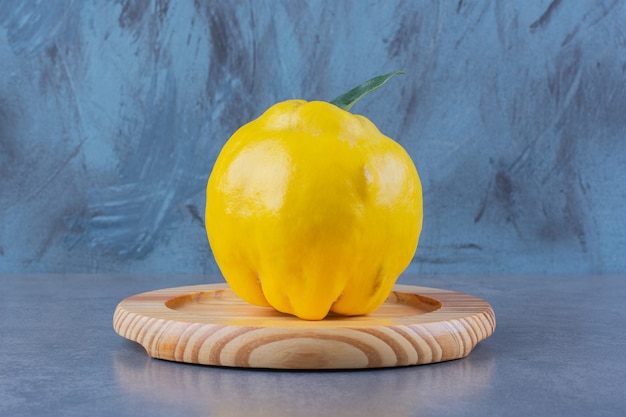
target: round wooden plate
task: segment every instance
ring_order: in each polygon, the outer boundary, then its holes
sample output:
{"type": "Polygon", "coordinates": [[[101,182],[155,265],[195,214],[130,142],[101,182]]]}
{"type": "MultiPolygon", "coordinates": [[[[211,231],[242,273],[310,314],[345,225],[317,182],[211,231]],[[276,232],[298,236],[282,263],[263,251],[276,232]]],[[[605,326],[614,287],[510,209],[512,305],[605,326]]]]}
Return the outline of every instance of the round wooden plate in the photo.
{"type": "Polygon", "coordinates": [[[156,290],[128,297],[119,303],[113,316],[113,327],[118,334],[142,345],[150,356],[165,360],[208,365],[251,368],[300,369],[336,369],[392,367],[432,363],[466,357],[478,343],[492,334],[496,325],[494,311],[486,301],[463,293],[424,287],[397,285],[384,304],[375,312],[366,316],[348,317],[332,315],[320,321],[308,321],[278,312],[271,308],[253,306],[239,299],[226,284],[208,284],[156,290]]]}

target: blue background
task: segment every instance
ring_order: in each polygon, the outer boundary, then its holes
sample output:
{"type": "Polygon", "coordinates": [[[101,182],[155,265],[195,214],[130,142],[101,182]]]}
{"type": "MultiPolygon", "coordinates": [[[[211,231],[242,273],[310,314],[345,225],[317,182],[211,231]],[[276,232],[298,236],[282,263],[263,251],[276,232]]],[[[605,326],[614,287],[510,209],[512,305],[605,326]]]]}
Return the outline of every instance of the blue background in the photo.
{"type": "Polygon", "coordinates": [[[373,76],[396,70],[407,72],[355,105],[353,111],[367,116],[411,153],[424,185],[425,221],[419,248],[409,271],[430,274],[620,273],[626,271],[626,187],[624,183],[626,151],[626,3],[620,0],[454,1],[4,1],[0,2],[0,271],[45,272],[213,273],[217,271],[204,231],[204,187],[217,153],[233,131],[278,101],[293,98],[328,100],[373,76]]]}

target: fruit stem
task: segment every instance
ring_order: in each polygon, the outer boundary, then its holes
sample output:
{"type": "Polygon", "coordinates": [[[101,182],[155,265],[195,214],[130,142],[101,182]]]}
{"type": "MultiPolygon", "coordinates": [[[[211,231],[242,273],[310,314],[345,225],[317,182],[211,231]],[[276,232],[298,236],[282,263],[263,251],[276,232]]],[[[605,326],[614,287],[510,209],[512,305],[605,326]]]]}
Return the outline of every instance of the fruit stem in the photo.
{"type": "Polygon", "coordinates": [[[349,111],[353,105],[365,95],[377,89],[383,85],[392,77],[399,74],[405,74],[405,72],[397,71],[378,76],[371,79],[332,100],[330,103],[335,105],[344,110],[349,111]]]}

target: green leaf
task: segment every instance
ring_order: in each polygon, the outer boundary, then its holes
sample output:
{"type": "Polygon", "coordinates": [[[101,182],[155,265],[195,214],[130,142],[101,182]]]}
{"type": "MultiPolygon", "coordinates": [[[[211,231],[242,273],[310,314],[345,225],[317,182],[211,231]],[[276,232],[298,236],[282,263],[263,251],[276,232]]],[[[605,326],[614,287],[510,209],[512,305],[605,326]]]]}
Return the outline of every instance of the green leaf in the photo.
{"type": "Polygon", "coordinates": [[[398,71],[378,76],[371,79],[332,100],[330,103],[335,105],[344,110],[349,111],[353,105],[365,95],[377,89],[383,85],[392,77],[399,74],[405,74],[405,72],[398,71]]]}

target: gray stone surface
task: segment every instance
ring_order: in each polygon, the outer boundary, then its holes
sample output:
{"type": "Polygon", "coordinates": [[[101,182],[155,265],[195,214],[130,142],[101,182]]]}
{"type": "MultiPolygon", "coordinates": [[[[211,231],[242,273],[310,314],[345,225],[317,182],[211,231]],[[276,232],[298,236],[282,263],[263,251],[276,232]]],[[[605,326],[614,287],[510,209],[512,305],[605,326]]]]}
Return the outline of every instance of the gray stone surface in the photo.
{"type": "Polygon", "coordinates": [[[626,405],[624,390],[626,382],[626,338],[626,276],[473,276],[433,277],[403,276],[399,282],[466,292],[489,301],[496,312],[497,328],[493,336],[480,343],[466,359],[424,366],[369,371],[311,372],[264,371],[207,367],[167,362],[149,358],[140,346],[116,335],[111,324],[114,307],[124,298],[137,293],[162,288],[219,281],[218,277],[208,278],[203,276],[29,275],[2,274],[0,284],[0,416],[275,416],[397,416],[623,416],[626,405]]]}

